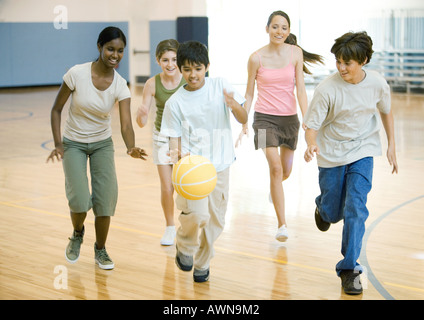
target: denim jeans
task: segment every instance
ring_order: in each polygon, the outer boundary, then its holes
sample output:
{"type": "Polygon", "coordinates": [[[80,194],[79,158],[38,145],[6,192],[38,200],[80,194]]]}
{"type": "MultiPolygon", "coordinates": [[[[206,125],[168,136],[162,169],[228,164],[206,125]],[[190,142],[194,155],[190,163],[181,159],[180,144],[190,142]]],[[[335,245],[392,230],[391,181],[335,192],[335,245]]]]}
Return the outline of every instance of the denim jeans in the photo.
{"type": "Polygon", "coordinates": [[[365,222],[369,214],[366,204],[367,200],[367,196],[371,189],[372,185],[373,161],[373,157],[366,157],[355,162],[342,166],[330,168],[323,168],[319,167],[319,182],[321,193],[315,201],[321,216],[324,221],[331,223],[336,223],[343,219],[344,221],[341,252],[344,258],[336,264],[336,269],[338,276],[342,270],[356,270],[361,269],[357,261],[361,251],[362,241],[365,231],[365,222]]]}

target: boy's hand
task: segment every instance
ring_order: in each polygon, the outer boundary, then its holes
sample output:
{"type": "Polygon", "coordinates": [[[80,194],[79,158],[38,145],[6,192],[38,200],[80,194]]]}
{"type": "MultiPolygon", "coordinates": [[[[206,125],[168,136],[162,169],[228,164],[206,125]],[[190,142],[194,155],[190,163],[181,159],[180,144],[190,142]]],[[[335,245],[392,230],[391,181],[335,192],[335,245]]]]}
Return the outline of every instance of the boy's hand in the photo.
{"type": "Polygon", "coordinates": [[[398,167],[395,150],[394,151],[394,147],[389,146],[387,152],[387,156],[389,163],[393,168],[392,170],[392,174],[394,173],[398,173],[398,167]]]}
{"type": "Polygon", "coordinates": [[[313,158],[314,157],[314,153],[319,154],[320,152],[319,147],[315,145],[308,145],[308,146],[305,152],[304,157],[304,158],[306,162],[310,162],[313,158]]]}
{"type": "Polygon", "coordinates": [[[228,93],[225,88],[223,91],[225,99],[225,102],[228,108],[233,109],[233,103],[237,103],[234,98],[234,93],[228,93]]]}

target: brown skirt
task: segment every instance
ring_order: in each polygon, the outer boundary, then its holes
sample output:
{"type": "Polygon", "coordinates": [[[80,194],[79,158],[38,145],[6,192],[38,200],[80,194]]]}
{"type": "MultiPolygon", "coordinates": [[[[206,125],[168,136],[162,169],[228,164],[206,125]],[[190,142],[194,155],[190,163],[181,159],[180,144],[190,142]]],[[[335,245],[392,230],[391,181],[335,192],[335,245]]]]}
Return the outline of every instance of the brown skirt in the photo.
{"type": "Polygon", "coordinates": [[[297,115],[285,116],[279,116],[266,114],[255,112],[254,115],[254,121],[252,126],[255,132],[254,141],[256,150],[269,147],[278,147],[283,146],[292,150],[296,150],[300,125],[300,123],[297,115]]]}

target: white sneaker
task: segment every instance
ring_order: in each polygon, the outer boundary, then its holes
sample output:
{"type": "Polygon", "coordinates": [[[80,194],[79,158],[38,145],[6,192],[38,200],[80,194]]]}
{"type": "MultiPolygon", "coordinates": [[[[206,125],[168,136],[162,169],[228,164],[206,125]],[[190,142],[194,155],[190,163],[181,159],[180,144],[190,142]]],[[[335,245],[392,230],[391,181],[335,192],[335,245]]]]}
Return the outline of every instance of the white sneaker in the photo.
{"type": "Polygon", "coordinates": [[[167,228],[166,226],[165,232],[161,240],[160,239],[160,244],[164,246],[170,246],[174,244],[174,242],[176,234],[176,230],[175,226],[168,226],[167,228]]]}
{"type": "Polygon", "coordinates": [[[286,225],[282,225],[278,230],[276,235],[275,238],[279,241],[281,242],[285,242],[288,238],[288,231],[286,225]]]}

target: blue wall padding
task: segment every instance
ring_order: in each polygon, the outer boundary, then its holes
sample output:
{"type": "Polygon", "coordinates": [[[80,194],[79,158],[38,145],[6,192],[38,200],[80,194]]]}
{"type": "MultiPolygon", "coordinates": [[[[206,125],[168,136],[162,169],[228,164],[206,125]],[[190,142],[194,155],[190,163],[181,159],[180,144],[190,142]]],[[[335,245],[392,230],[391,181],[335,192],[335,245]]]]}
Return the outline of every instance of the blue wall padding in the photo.
{"type": "Polygon", "coordinates": [[[176,20],[156,20],[154,21],[150,21],[149,25],[150,31],[150,68],[150,76],[153,76],[161,72],[161,68],[159,66],[156,61],[155,53],[157,45],[163,40],[170,39],[177,39],[176,20]]]}
{"type": "Polygon", "coordinates": [[[127,48],[117,70],[129,83],[129,49],[128,22],[68,22],[67,29],[56,29],[52,23],[0,23],[1,51],[3,63],[0,64],[0,87],[38,86],[49,85],[56,85],[62,83],[62,78],[68,69],[74,65],[96,60],[99,55],[97,48],[97,39],[100,32],[106,27],[112,25],[120,28],[127,37],[127,48]]]}
{"type": "Polygon", "coordinates": [[[191,40],[195,40],[200,42],[208,46],[208,17],[178,17],[177,20],[177,39],[180,43],[191,40]]]}

